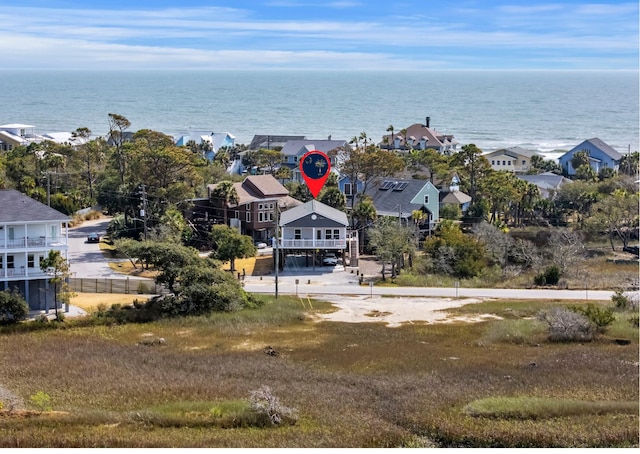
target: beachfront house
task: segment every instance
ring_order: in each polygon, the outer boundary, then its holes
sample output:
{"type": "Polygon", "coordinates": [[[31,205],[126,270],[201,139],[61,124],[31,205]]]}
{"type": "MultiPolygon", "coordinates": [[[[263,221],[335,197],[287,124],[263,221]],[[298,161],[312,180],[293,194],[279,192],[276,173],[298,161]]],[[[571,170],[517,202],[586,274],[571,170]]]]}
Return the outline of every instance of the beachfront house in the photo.
{"type": "Polygon", "coordinates": [[[416,123],[404,129],[394,131],[390,134],[382,136],[382,140],[378,145],[380,148],[405,151],[433,149],[442,154],[449,155],[456,152],[459,143],[455,140],[453,135],[444,134],[436,130],[430,126],[430,117],[426,117],[425,124],[416,123]]]}
{"type": "Polygon", "coordinates": [[[35,126],[23,124],[6,124],[4,125],[0,125],[0,150],[5,151],[9,151],[16,147],[24,145],[25,146],[33,142],[38,142],[43,139],[35,133],[35,126]]]}
{"type": "Polygon", "coordinates": [[[49,284],[49,275],[40,269],[40,262],[46,258],[50,250],[59,250],[65,259],[67,258],[68,242],[68,227],[69,217],[13,189],[0,189],[0,290],[16,289],[23,295],[31,310],[46,310],[54,308],[54,287],[49,284]]]}
{"type": "Polygon", "coordinates": [[[534,155],[543,156],[534,151],[515,146],[515,147],[504,148],[483,154],[490,164],[493,170],[500,171],[507,171],[515,173],[526,173],[531,167],[531,159],[534,155]]]}
{"type": "Polygon", "coordinates": [[[211,162],[212,162],[218,150],[225,147],[232,148],[235,146],[235,136],[234,136],[228,132],[217,132],[219,133],[204,131],[190,131],[189,133],[178,136],[175,140],[176,146],[187,146],[193,143],[201,149],[204,157],[211,162]]]}
{"type": "Polygon", "coordinates": [[[576,174],[576,169],[573,168],[571,161],[575,154],[583,151],[588,154],[590,167],[597,173],[606,168],[611,168],[616,172],[623,155],[598,138],[593,138],[584,141],[561,156],[558,160],[564,174],[568,176],[572,176],[576,174]]]}

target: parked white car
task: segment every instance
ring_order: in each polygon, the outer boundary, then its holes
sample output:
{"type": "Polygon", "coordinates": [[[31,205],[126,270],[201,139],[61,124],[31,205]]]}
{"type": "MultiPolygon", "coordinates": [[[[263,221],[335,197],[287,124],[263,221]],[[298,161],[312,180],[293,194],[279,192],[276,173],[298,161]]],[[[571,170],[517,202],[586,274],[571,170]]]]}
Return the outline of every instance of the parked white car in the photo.
{"type": "Polygon", "coordinates": [[[337,265],[338,260],[335,254],[333,253],[326,253],[322,260],[322,261],[323,266],[333,266],[337,265]]]}

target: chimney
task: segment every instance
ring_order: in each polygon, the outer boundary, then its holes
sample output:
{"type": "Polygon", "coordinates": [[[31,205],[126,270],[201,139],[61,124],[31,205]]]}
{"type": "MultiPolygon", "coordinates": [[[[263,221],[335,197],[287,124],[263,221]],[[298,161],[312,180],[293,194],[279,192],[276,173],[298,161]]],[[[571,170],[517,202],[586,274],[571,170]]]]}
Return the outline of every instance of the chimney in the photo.
{"type": "Polygon", "coordinates": [[[428,129],[430,126],[430,117],[426,117],[426,121],[425,125],[428,129]]]}

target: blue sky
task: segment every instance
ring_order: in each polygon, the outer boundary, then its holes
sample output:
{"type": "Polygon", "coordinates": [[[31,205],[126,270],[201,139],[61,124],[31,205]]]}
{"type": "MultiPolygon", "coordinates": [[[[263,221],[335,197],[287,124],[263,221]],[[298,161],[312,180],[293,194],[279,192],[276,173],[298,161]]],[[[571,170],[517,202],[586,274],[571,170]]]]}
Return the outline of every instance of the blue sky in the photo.
{"type": "Polygon", "coordinates": [[[359,1],[355,0],[173,1],[69,1],[51,0],[10,2],[0,1],[0,37],[4,69],[268,69],[272,68],[366,70],[464,69],[639,69],[638,1],[602,1],[595,3],[561,0],[545,2],[515,0],[505,1],[449,1],[415,0],[359,1]]]}

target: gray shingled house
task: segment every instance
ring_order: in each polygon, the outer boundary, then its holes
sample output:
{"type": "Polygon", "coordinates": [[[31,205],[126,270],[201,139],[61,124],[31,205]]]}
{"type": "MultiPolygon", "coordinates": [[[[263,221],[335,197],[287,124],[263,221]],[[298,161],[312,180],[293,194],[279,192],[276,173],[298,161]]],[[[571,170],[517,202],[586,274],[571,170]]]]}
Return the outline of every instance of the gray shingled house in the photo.
{"type": "Polygon", "coordinates": [[[25,298],[31,310],[44,310],[53,309],[54,301],[54,288],[48,284],[49,276],[40,269],[40,263],[48,254],[49,250],[59,250],[65,259],[67,258],[68,242],[68,224],[70,217],[15,190],[9,189],[0,189],[0,290],[8,290],[16,288],[25,298]]]}

